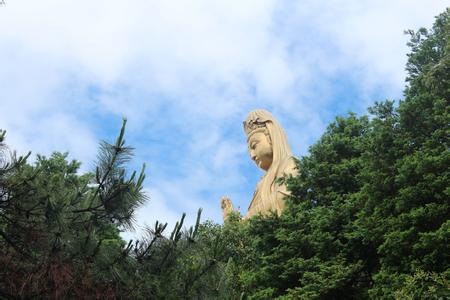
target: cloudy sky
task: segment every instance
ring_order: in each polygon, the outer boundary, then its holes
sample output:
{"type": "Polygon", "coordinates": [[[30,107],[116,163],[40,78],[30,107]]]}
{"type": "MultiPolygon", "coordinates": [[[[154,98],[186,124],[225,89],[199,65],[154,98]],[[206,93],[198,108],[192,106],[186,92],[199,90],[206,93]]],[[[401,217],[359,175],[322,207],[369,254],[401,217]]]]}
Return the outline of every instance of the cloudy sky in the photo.
{"type": "Polygon", "coordinates": [[[136,148],[132,167],[138,170],[143,162],[147,164],[146,189],[151,200],[137,212],[137,229],[158,219],[173,224],[186,211],[188,223],[193,223],[198,207],[204,208],[203,218],[221,222],[220,197],[227,194],[245,213],[256,184],[262,174],[248,157],[242,123],[248,112],[256,108],[264,108],[272,112],[285,128],[296,156],[307,155],[309,146],[318,139],[330,121],[351,111],[361,114],[377,100],[401,99],[404,86],[407,36],[403,35],[404,30],[431,26],[435,16],[449,6],[450,1],[436,0],[317,1],[225,0],[172,1],[134,0],[127,1],[85,0],[5,0],[0,6],[0,128],[8,130],[7,144],[20,153],[32,152],[48,155],[53,151],[70,151],[70,157],[83,161],[82,171],[92,171],[94,164],[99,140],[113,141],[120,128],[122,116],[128,119],[126,141],[136,148]]]}

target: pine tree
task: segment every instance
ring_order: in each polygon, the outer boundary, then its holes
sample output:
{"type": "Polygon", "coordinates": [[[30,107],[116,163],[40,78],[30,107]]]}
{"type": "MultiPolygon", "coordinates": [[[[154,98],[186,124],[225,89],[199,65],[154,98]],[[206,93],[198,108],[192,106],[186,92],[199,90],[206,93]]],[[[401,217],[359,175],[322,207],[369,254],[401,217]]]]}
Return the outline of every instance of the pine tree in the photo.
{"type": "Polygon", "coordinates": [[[115,262],[115,257],[122,253],[123,241],[119,235],[119,229],[131,227],[134,209],[147,199],[142,190],[144,175],[143,169],[137,177],[135,172],[127,178],[124,164],[130,159],[132,149],[125,146],[123,138],[125,123],[115,144],[102,143],[95,174],[78,175],[79,161],[67,161],[67,154],[55,153],[49,158],[38,155],[34,165],[27,164],[23,158],[2,166],[0,188],[2,192],[0,212],[0,258],[2,262],[0,290],[4,297],[37,298],[85,297],[95,295],[106,298],[114,296],[116,282],[120,279],[112,272],[115,262]]]}
{"type": "Polygon", "coordinates": [[[0,272],[0,297],[5,298],[86,298],[109,299],[123,298],[146,299],[188,299],[197,298],[210,299],[233,293],[225,279],[228,255],[231,251],[219,226],[208,222],[200,224],[201,210],[199,210],[195,227],[184,228],[184,214],[170,234],[166,236],[167,224],[157,222],[153,228],[147,228],[146,233],[140,240],[125,242],[118,234],[124,229],[130,229],[133,225],[133,215],[136,208],[148,199],[143,192],[144,166],[138,176],[134,171],[127,177],[126,166],[132,155],[132,149],[124,144],[125,121],[115,144],[101,143],[95,173],[78,174],[80,162],[67,160],[67,154],[54,153],[48,158],[38,155],[36,163],[28,164],[25,157],[16,158],[14,153],[10,153],[3,141],[5,136],[4,130],[0,132],[0,258],[1,266],[0,272]]]}

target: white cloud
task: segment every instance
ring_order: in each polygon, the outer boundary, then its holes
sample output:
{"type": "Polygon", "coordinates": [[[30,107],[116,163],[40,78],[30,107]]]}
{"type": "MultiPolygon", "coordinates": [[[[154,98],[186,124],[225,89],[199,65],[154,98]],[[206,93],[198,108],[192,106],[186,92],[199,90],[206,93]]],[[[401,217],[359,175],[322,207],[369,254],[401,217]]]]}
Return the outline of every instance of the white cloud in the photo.
{"type": "Polygon", "coordinates": [[[148,161],[150,174],[147,185],[152,199],[147,206],[138,212],[138,218],[153,225],[155,219],[174,221],[186,210],[189,218],[195,218],[197,207],[204,207],[203,217],[220,221],[219,198],[226,194],[245,210],[259,173],[248,158],[241,122],[249,110],[261,107],[271,109],[285,126],[295,153],[299,155],[306,153],[306,149],[323,131],[332,116],[351,110],[359,112],[375,100],[400,97],[403,87],[404,67],[407,51],[403,29],[432,25],[433,17],[448,7],[448,1],[311,1],[173,1],[68,1],[46,0],[36,2],[16,0],[0,7],[0,67],[0,127],[8,130],[7,143],[23,152],[31,149],[36,153],[48,154],[53,150],[67,151],[84,162],[87,170],[95,157],[97,140],[105,138],[111,139],[123,115],[129,118],[128,138],[138,148],[136,161],[148,161]]]}
{"type": "MultiPolygon", "coordinates": [[[[319,48],[309,50],[314,63],[318,63],[318,67],[327,72],[334,72],[338,70],[353,70],[353,76],[360,80],[363,87],[362,92],[367,92],[366,97],[370,95],[374,89],[383,88],[388,94],[401,95],[405,75],[404,68],[408,49],[406,45],[408,38],[402,32],[407,29],[418,29],[418,27],[430,27],[436,15],[442,12],[450,3],[449,1],[410,1],[406,0],[394,1],[385,0],[381,1],[351,1],[331,0],[325,5],[319,1],[308,1],[296,2],[296,14],[291,14],[299,19],[311,21],[311,28],[317,31],[319,36],[326,39],[329,46],[334,46],[334,53],[325,53],[319,48]],[[319,53],[319,58],[315,55],[319,53]]],[[[310,47],[311,43],[306,42],[306,48],[310,47]]]]}

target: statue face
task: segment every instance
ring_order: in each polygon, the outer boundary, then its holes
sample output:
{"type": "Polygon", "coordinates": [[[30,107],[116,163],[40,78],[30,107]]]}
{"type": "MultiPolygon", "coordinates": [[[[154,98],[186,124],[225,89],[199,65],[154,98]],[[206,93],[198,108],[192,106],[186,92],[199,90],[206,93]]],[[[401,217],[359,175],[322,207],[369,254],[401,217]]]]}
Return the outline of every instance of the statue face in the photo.
{"type": "Polygon", "coordinates": [[[250,138],[248,142],[249,152],[251,157],[255,162],[257,166],[266,171],[268,170],[272,163],[273,159],[273,151],[272,146],[269,141],[265,133],[261,132],[255,132],[250,138]]]}

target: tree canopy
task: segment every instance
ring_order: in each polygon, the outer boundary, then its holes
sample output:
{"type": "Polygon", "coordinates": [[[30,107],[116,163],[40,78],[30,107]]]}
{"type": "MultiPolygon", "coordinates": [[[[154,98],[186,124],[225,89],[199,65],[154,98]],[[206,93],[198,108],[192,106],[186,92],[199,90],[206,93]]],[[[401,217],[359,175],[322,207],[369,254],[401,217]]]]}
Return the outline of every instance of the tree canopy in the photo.
{"type": "Polygon", "coordinates": [[[449,168],[450,164],[449,139],[450,45],[448,39],[450,32],[449,9],[437,17],[432,30],[409,31],[411,52],[408,56],[405,97],[396,107],[394,101],[379,102],[369,109],[370,116],[358,117],[354,114],[336,118],[318,142],[310,148],[310,154],[298,161],[299,176],[285,179],[292,193],[287,200],[288,207],[281,217],[255,218],[244,226],[252,254],[241,262],[240,281],[249,298],[324,299],[409,298],[448,297],[450,293],[448,281],[449,274],[450,196],[449,168]]]}

